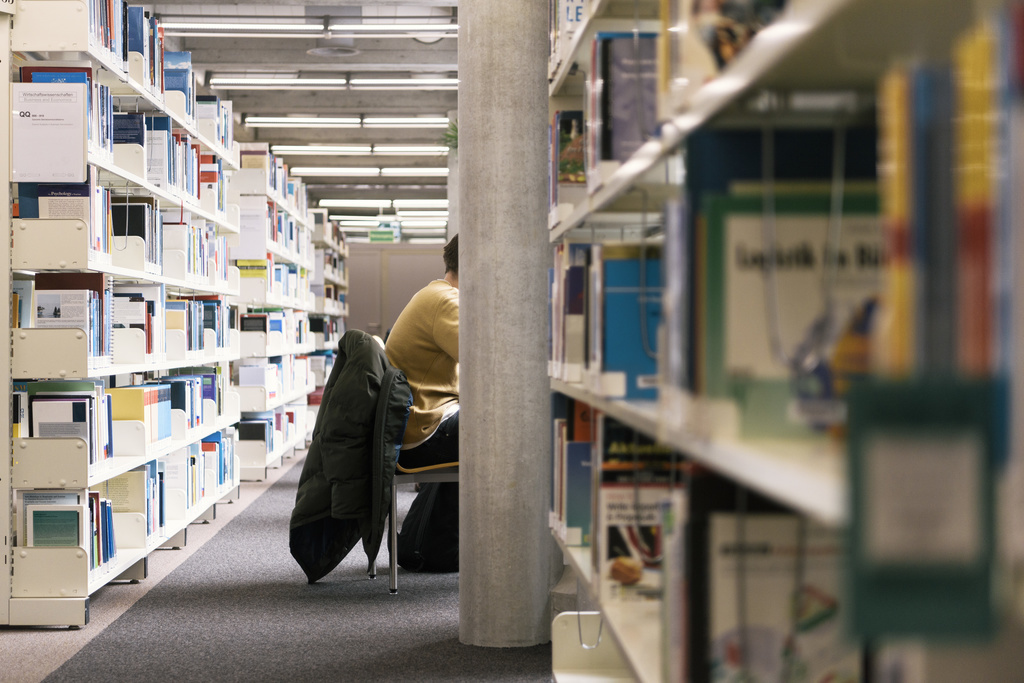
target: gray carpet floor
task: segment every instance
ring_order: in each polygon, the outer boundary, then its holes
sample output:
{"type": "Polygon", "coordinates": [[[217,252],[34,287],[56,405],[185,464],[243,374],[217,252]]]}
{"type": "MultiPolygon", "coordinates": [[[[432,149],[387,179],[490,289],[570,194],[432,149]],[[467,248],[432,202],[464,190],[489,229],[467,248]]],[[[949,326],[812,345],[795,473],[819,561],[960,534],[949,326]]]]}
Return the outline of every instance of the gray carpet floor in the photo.
{"type": "MultiPolygon", "coordinates": [[[[87,645],[44,680],[49,681],[456,681],[551,681],[551,645],[522,648],[479,648],[458,643],[458,575],[400,573],[398,595],[388,593],[386,542],[378,559],[378,579],[367,579],[366,558],[358,546],[341,565],[315,585],[309,585],[288,551],[288,522],[302,463],[297,464],[252,504],[87,645]]],[[[413,499],[412,491],[400,493],[400,520],[413,499]]]]}

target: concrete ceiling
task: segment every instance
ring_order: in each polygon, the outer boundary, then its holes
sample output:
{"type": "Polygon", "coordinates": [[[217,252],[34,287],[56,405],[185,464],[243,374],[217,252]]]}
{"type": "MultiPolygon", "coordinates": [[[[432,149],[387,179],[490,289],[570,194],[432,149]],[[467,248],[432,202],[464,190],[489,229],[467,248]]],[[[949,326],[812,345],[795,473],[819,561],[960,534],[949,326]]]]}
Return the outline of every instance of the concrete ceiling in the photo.
{"type": "MultiPolygon", "coordinates": [[[[444,116],[458,108],[456,90],[374,91],[339,89],[272,90],[210,89],[205,85],[213,75],[283,75],[324,78],[435,76],[457,78],[457,39],[371,38],[326,38],[318,35],[298,38],[174,36],[167,39],[169,49],[189,51],[204,92],[213,92],[232,101],[236,117],[235,138],[239,140],[287,144],[375,145],[441,145],[444,129],[330,128],[251,128],[242,124],[247,116],[444,116]]],[[[207,21],[268,21],[322,23],[325,19],[338,23],[373,22],[396,23],[457,23],[456,0],[338,0],[313,4],[295,0],[250,0],[245,4],[213,4],[200,0],[179,0],[173,4],[157,4],[149,7],[166,22],[193,19],[207,21]]],[[[446,198],[446,177],[318,177],[306,176],[312,207],[324,198],[446,198]]],[[[289,154],[284,157],[291,168],[316,166],[410,168],[447,166],[445,156],[314,156],[289,154]]],[[[369,213],[345,209],[346,214],[369,213]]]]}

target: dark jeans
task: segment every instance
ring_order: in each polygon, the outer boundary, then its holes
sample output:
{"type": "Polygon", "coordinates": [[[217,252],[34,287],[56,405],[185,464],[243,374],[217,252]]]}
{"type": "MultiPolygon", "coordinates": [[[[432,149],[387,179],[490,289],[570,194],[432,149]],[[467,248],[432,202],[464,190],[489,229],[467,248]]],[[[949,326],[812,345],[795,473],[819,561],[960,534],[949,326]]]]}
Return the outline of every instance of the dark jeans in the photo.
{"type": "Polygon", "coordinates": [[[441,464],[458,462],[459,456],[459,411],[442,421],[435,433],[425,442],[414,448],[400,451],[397,463],[404,469],[416,469],[441,464]]]}

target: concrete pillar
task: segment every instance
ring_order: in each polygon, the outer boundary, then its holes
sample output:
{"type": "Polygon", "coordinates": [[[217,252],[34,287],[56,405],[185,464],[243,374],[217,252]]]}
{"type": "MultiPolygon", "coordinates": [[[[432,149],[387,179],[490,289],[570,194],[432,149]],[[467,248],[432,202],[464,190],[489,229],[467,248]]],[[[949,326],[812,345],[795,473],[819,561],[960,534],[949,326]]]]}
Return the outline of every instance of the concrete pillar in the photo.
{"type": "MultiPolygon", "coordinates": [[[[459,175],[458,148],[449,149],[447,160],[449,173],[447,183],[447,195],[449,202],[448,210],[449,214],[447,230],[447,239],[449,240],[459,232],[459,175]]],[[[449,120],[458,123],[458,110],[451,110],[446,113],[449,120]]]]}
{"type": "Polygon", "coordinates": [[[460,325],[460,483],[460,642],[489,647],[533,646],[550,640],[549,591],[562,567],[547,526],[551,479],[551,433],[549,383],[546,368],[546,332],[547,270],[551,256],[546,225],[547,197],[547,0],[462,0],[459,5],[460,325]]]}

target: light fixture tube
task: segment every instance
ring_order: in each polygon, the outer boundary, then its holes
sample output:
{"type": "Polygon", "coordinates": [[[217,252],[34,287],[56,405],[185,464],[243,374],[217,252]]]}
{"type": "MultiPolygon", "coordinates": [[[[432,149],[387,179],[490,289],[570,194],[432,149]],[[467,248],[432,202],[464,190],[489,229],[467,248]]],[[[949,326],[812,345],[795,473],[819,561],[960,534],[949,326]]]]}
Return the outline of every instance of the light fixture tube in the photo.
{"type": "Polygon", "coordinates": [[[361,120],[357,117],[285,117],[251,116],[245,118],[245,125],[249,127],[279,127],[312,128],[328,127],[333,128],[358,128],[361,120]]]}
{"type": "Polygon", "coordinates": [[[204,23],[196,22],[164,22],[160,24],[165,31],[169,30],[194,31],[268,31],[322,33],[323,29],[323,24],[293,23],[239,23],[217,22],[204,23]]]}
{"type": "Polygon", "coordinates": [[[347,87],[347,80],[343,78],[283,78],[261,77],[220,77],[216,76],[211,78],[208,84],[210,88],[249,89],[343,89],[347,87]]]}
{"type": "Polygon", "coordinates": [[[292,175],[301,176],[379,176],[382,169],[374,167],[293,167],[288,170],[292,175]]]}
{"type": "Polygon", "coordinates": [[[395,212],[399,219],[408,218],[449,218],[449,211],[445,210],[399,210],[395,212]]]}
{"type": "Polygon", "coordinates": [[[371,145],[359,146],[319,145],[272,145],[271,150],[274,154],[282,155],[297,154],[313,156],[358,156],[371,155],[373,152],[371,145]]]}
{"type": "Polygon", "coordinates": [[[392,205],[392,201],[387,199],[320,199],[319,206],[325,208],[390,208],[392,205]]]}
{"type": "Polygon", "coordinates": [[[454,32],[460,27],[456,24],[393,24],[361,23],[359,24],[331,24],[327,29],[333,32],[335,31],[399,33],[454,32]]]}
{"type": "Polygon", "coordinates": [[[447,209],[449,204],[448,199],[394,199],[393,204],[396,210],[400,209],[415,208],[440,208],[447,209]]]}
{"type": "Polygon", "coordinates": [[[392,128],[446,128],[449,124],[449,119],[446,117],[393,117],[369,116],[363,118],[363,128],[377,127],[392,128]]]}
{"type": "Polygon", "coordinates": [[[420,168],[411,167],[407,168],[380,168],[381,176],[420,177],[441,177],[449,175],[449,169],[446,167],[420,168]]]}

